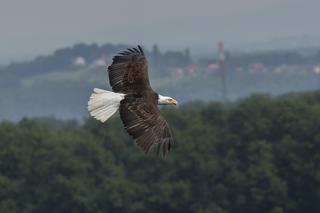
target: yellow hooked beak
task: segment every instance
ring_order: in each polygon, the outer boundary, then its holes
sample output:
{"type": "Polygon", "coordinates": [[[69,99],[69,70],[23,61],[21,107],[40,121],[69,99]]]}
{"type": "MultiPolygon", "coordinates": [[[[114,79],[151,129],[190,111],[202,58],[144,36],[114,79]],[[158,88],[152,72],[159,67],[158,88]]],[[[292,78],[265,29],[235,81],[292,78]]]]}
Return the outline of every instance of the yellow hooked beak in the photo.
{"type": "Polygon", "coordinates": [[[169,104],[172,105],[176,105],[179,103],[174,99],[170,99],[166,102],[169,104]]]}

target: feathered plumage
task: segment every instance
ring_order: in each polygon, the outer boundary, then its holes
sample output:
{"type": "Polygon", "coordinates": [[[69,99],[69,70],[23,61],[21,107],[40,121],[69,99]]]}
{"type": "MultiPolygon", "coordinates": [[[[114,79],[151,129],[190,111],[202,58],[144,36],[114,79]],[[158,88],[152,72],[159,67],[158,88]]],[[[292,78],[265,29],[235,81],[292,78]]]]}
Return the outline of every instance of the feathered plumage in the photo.
{"type": "Polygon", "coordinates": [[[148,62],[142,49],[139,45],[137,48],[130,48],[120,53],[113,57],[113,62],[108,68],[109,81],[113,91],[112,92],[96,89],[89,102],[88,108],[92,116],[103,122],[107,120],[116,110],[114,109],[119,109],[121,119],[126,130],[132,136],[139,147],[147,154],[152,147],[156,147],[157,156],[166,156],[173,146],[173,140],[167,123],[161,114],[157,106],[159,104],[177,104],[175,100],[169,97],[162,96],[153,91],[150,85],[148,74],[148,62]]]}

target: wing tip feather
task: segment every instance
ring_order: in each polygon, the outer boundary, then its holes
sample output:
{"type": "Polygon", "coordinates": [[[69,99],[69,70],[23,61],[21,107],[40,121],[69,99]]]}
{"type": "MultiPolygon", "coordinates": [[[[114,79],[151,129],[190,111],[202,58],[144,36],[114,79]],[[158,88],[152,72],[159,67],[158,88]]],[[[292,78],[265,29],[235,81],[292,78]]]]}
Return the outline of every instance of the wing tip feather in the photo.
{"type": "Polygon", "coordinates": [[[155,154],[158,159],[166,159],[166,158],[174,146],[172,142],[173,142],[172,139],[168,139],[167,141],[159,143],[154,143],[147,141],[136,141],[137,146],[141,149],[144,154],[147,155],[152,151],[150,150],[155,150],[155,154]]]}
{"type": "Polygon", "coordinates": [[[141,46],[139,45],[137,45],[139,50],[140,50],[140,52],[143,56],[144,54],[144,52],[141,46]]]}
{"type": "Polygon", "coordinates": [[[144,52],[141,46],[142,45],[137,45],[137,49],[136,47],[131,48],[127,48],[127,49],[123,51],[118,53],[114,58],[116,57],[120,57],[127,56],[133,54],[140,54],[144,56],[144,52]]]}

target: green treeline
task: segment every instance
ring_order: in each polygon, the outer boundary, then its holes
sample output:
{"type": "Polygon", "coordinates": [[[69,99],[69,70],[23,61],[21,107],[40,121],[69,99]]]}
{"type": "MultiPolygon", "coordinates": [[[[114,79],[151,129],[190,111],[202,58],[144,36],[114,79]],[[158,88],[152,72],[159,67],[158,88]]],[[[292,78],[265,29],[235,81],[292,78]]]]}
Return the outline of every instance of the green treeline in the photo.
{"type": "Polygon", "coordinates": [[[39,213],[58,213],[157,212],[240,213],[282,213],[286,212],[299,213],[304,212],[313,213],[320,212],[320,92],[277,98],[261,95],[256,95],[236,103],[223,105],[219,103],[200,104],[195,102],[175,109],[164,107],[163,112],[171,127],[176,141],[176,147],[166,160],[161,160],[151,156],[144,156],[127,135],[118,117],[113,118],[104,124],[91,119],[86,120],[83,125],[73,121],[60,121],[53,119],[24,119],[17,123],[5,122],[0,123],[0,213],[22,213],[26,212],[39,213]]]}

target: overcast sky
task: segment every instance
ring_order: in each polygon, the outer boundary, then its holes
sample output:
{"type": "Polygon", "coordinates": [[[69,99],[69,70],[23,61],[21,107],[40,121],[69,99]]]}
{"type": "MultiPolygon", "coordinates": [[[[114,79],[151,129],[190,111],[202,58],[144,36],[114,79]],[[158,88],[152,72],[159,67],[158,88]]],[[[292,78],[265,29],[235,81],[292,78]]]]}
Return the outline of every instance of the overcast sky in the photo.
{"type": "Polygon", "coordinates": [[[58,48],[72,45],[78,42],[85,42],[89,43],[96,42],[100,44],[108,42],[116,43],[141,44],[148,48],[157,43],[162,49],[188,47],[206,50],[220,40],[235,44],[260,41],[290,36],[320,36],[320,0],[189,0],[88,0],[0,0],[0,64],[30,58],[40,54],[48,54],[58,48]]]}

